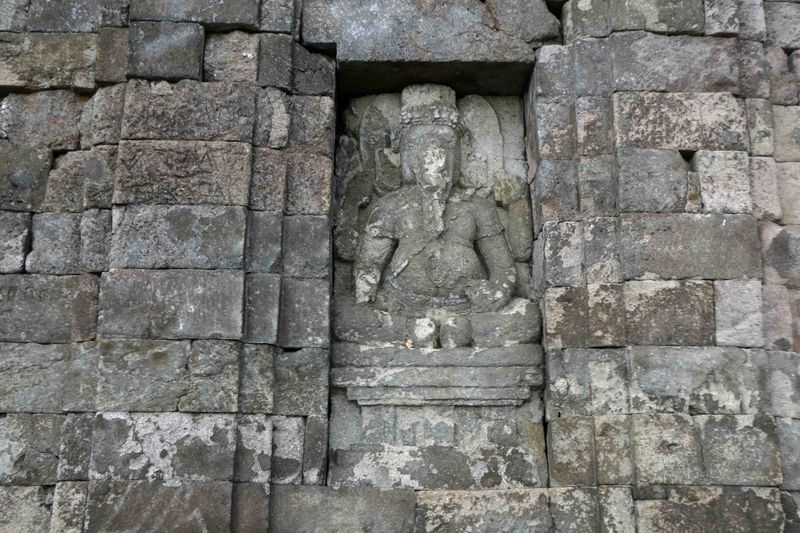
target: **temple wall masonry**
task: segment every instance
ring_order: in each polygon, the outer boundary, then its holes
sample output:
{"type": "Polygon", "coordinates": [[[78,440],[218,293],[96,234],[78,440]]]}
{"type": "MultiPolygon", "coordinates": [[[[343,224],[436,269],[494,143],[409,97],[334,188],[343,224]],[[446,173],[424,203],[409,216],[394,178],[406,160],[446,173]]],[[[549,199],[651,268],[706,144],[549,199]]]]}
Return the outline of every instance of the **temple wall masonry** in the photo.
{"type": "Polygon", "coordinates": [[[375,533],[518,532],[566,533],[800,532],[800,3],[796,0],[120,0],[0,0],[0,532],[101,532],[130,531],[375,533]]]}

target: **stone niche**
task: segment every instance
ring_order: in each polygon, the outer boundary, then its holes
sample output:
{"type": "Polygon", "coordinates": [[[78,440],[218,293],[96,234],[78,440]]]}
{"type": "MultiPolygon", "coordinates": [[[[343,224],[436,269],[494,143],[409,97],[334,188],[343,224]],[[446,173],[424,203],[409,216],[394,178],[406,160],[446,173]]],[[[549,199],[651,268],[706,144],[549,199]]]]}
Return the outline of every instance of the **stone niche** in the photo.
{"type": "Polygon", "coordinates": [[[540,393],[544,378],[539,303],[530,298],[532,223],[524,144],[523,103],[521,97],[468,95],[459,97],[448,85],[409,85],[399,93],[371,95],[352,99],[343,114],[336,157],[334,253],[335,260],[329,484],[336,486],[408,487],[418,489],[481,489],[547,486],[547,473],[540,393]]]}

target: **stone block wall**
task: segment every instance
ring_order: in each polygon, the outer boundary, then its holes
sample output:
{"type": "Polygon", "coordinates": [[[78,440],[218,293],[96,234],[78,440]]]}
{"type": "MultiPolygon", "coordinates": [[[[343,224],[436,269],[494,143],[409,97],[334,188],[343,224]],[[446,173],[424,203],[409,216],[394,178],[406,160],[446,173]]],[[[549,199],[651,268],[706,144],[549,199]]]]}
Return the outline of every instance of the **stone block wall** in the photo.
{"type": "MultiPolygon", "coordinates": [[[[683,531],[800,532],[800,2],[769,0],[458,0],[454,2],[341,0],[0,0],[0,531],[435,531],[652,532],[683,531]],[[536,478],[505,489],[451,490],[454,471],[422,454],[399,458],[436,479],[436,490],[402,478],[385,489],[328,477],[329,447],[330,368],[334,159],[338,112],[356,95],[394,91],[419,81],[449,84],[460,94],[522,95],[533,235],[528,295],[542,313],[541,369],[514,419],[485,425],[499,440],[508,425],[542,451],[536,478]]],[[[479,457],[470,463],[476,477],[497,467],[498,461],[479,457]]],[[[489,409],[466,407],[462,419],[497,418],[489,409]]]]}

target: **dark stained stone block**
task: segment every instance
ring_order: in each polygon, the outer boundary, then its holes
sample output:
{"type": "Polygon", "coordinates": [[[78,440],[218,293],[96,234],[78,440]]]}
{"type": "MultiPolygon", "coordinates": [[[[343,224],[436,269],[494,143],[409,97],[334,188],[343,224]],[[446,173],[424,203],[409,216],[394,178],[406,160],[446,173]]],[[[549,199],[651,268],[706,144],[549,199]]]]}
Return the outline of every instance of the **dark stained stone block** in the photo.
{"type": "Polygon", "coordinates": [[[326,347],[329,343],[329,313],[330,289],[328,280],[283,278],[281,289],[280,325],[278,335],[279,345],[286,347],[326,347]]]}
{"type": "Polygon", "coordinates": [[[182,78],[200,80],[202,76],[204,41],[204,28],[198,24],[178,22],[132,22],[129,28],[128,41],[129,52],[128,59],[128,76],[132,77],[173,80],[178,80],[182,78]]]}
{"type": "Polygon", "coordinates": [[[302,416],[325,416],[328,408],[328,351],[324,349],[305,349],[294,352],[285,352],[276,356],[274,364],[275,374],[274,412],[281,415],[302,416]]]}
{"type": "Polygon", "coordinates": [[[281,285],[281,278],[279,274],[259,273],[252,273],[246,275],[245,314],[245,333],[244,337],[247,342],[260,343],[276,343],[278,335],[279,316],[281,285]]]}
{"type": "Polygon", "coordinates": [[[165,2],[158,0],[131,0],[130,15],[131,20],[154,20],[187,21],[200,23],[209,28],[216,30],[238,28],[256,30],[259,26],[259,0],[227,0],[223,3],[212,0],[183,0],[179,2],[165,2]]]}
{"type": "Polygon", "coordinates": [[[0,208],[15,211],[38,211],[45,197],[48,178],[52,157],[50,151],[46,148],[38,148],[16,147],[6,140],[1,140],[0,145],[0,208]]]}
{"type": "Polygon", "coordinates": [[[13,90],[38,90],[68,88],[84,91],[89,91],[95,88],[95,55],[97,35],[88,33],[20,33],[0,32],[0,56],[5,67],[0,75],[0,87],[13,90]]]}

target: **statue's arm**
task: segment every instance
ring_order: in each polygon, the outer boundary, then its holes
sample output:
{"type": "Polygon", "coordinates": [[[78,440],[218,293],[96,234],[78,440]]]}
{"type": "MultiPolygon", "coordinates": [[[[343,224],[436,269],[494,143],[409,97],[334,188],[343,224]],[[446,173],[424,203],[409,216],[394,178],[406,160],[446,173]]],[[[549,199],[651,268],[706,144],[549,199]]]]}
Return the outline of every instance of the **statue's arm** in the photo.
{"type": "Polygon", "coordinates": [[[392,236],[393,217],[381,209],[376,209],[370,217],[366,225],[359,244],[354,267],[354,284],[356,301],[362,303],[374,301],[381,278],[383,272],[395,246],[395,240],[392,236]]]}
{"type": "Polygon", "coordinates": [[[477,311],[491,311],[500,309],[509,302],[516,280],[516,270],[513,258],[505,236],[502,224],[492,203],[487,202],[477,215],[477,234],[476,244],[487,268],[489,276],[489,280],[478,280],[466,289],[471,300],[473,309],[477,311]]]}

